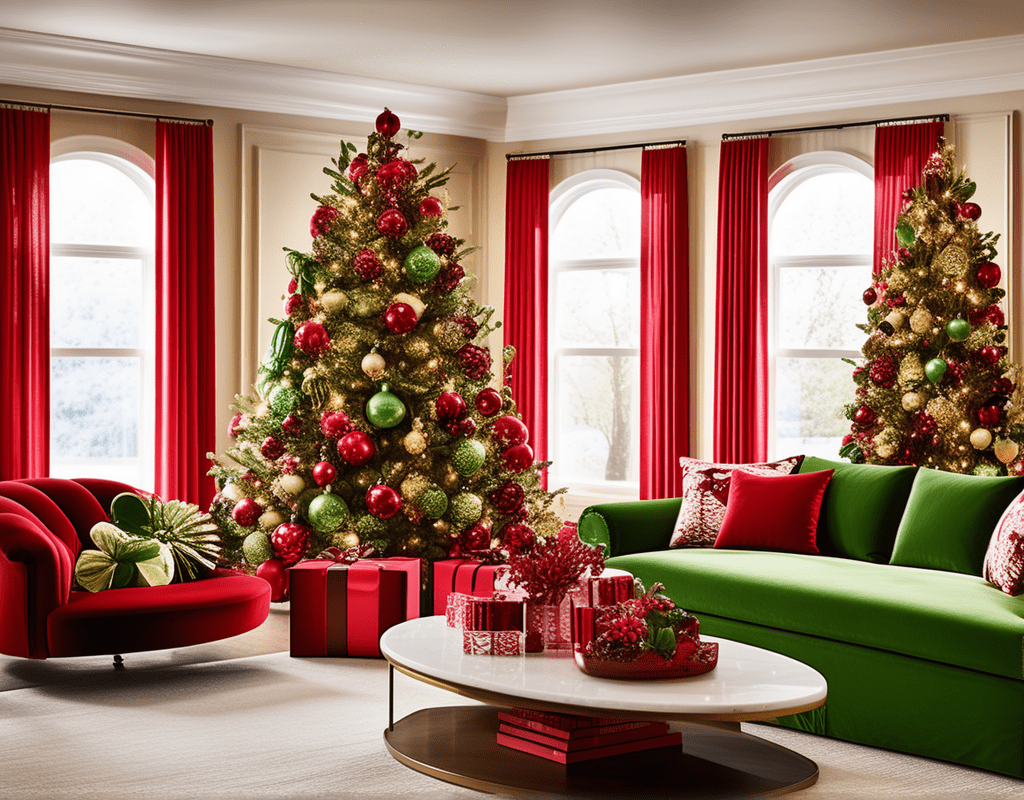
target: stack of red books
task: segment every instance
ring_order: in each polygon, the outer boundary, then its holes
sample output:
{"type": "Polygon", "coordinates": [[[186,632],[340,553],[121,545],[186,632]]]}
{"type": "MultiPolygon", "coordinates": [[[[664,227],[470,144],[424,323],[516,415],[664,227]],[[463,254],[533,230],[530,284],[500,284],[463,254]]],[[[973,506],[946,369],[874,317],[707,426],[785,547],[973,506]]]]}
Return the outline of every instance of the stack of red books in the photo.
{"type": "Polygon", "coordinates": [[[512,709],[499,712],[498,744],[563,764],[571,764],[605,757],[651,749],[681,745],[681,732],[669,732],[669,724],[662,722],[638,721],[545,713],[522,709],[512,709]]]}

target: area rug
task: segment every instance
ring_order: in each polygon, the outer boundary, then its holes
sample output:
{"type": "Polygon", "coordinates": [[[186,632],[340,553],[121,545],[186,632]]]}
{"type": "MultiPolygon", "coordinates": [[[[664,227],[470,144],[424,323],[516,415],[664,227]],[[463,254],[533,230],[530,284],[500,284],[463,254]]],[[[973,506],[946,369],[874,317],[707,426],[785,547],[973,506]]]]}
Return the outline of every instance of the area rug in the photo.
{"type": "MultiPolygon", "coordinates": [[[[13,799],[232,798],[483,798],[478,792],[443,783],[402,766],[386,752],[382,738],[388,715],[387,667],[381,660],[291,658],[287,652],[203,663],[153,664],[127,669],[71,670],[64,679],[0,692],[0,797],[13,799]]],[[[1020,798],[1024,792],[1024,781],[761,725],[744,726],[744,730],[802,753],[820,764],[819,783],[794,796],[811,800],[866,800],[870,798],[1020,798]]],[[[395,674],[396,718],[423,707],[474,702],[395,674]]]]}

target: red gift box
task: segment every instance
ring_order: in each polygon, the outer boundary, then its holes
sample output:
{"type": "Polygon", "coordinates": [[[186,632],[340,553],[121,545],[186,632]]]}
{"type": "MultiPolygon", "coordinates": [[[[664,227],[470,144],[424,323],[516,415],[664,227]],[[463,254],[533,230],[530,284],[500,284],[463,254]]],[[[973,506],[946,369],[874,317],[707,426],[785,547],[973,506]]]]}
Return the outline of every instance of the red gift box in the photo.
{"type": "Polygon", "coordinates": [[[509,655],[524,655],[525,634],[518,630],[501,630],[497,631],[481,630],[463,630],[463,649],[465,654],[474,655],[490,655],[494,656],[509,655]]]}
{"type": "Polygon", "coordinates": [[[485,564],[477,560],[467,559],[447,559],[434,562],[433,581],[434,615],[446,614],[448,596],[454,592],[481,597],[492,597],[495,591],[507,588],[506,578],[509,567],[505,564],[485,564]]]}
{"type": "Polygon", "coordinates": [[[323,559],[304,561],[290,568],[290,649],[292,657],[355,656],[380,657],[379,640],[385,630],[405,620],[419,616],[420,559],[397,557],[386,559],[364,559],[347,566],[323,559]]]}
{"type": "Polygon", "coordinates": [[[447,627],[470,630],[525,630],[524,601],[516,599],[507,599],[503,596],[478,597],[454,591],[448,596],[445,614],[447,627]]]}
{"type": "Polygon", "coordinates": [[[634,597],[634,579],[631,574],[623,570],[607,568],[599,576],[582,579],[580,586],[570,592],[574,606],[592,606],[613,605],[634,597]]]}

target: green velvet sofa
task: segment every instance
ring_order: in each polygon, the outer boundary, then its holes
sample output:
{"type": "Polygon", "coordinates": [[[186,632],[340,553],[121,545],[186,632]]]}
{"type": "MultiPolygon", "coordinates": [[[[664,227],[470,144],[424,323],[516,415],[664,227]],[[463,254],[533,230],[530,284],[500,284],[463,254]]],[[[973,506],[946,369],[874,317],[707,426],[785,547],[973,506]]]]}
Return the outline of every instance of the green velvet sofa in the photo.
{"type": "Polygon", "coordinates": [[[835,470],[822,500],[817,525],[819,555],[750,549],[668,548],[682,500],[674,499],[599,504],[582,512],[578,530],[583,541],[605,545],[609,566],[628,570],[646,584],[661,582],[671,598],[700,619],[702,633],[748,643],[784,654],[811,665],[828,679],[828,700],[822,709],[776,720],[780,724],[840,739],[936,758],[1024,778],[1024,595],[1010,596],[981,578],[986,546],[1004,510],[1024,488],[1021,478],[978,478],[909,467],[895,468],[845,464],[807,457],[798,472],[835,470]]]}

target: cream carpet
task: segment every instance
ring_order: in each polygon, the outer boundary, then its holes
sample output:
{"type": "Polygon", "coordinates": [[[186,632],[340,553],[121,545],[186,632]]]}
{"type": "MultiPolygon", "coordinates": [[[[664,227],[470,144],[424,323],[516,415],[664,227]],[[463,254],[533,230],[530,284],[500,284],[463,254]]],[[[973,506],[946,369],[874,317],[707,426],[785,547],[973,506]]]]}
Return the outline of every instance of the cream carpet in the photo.
{"type": "MultiPolygon", "coordinates": [[[[434,780],[402,766],[386,752],[381,735],[387,724],[387,670],[384,661],[357,659],[290,659],[287,650],[287,608],[275,608],[266,626],[242,637],[201,647],[126,657],[127,669],[115,672],[107,659],[75,659],[39,662],[0,658],[0,799],[226,798],[471,798],[485,795],[434,780]]],[[[819,783],[793,796],[812,800],[866,800],[870,798],[1024,798],[1024,781],[763,725],[743,725],[744,730],[800,752],[819,763],[819,783]]],[[[423,707],[473,702],[395,674],[396,718],[423,707]]]]}

